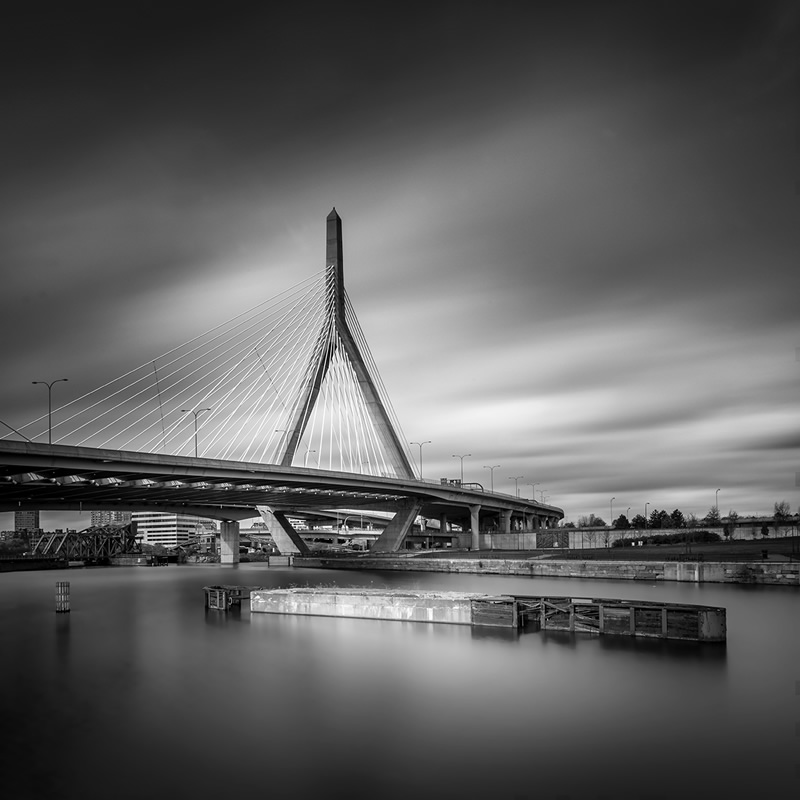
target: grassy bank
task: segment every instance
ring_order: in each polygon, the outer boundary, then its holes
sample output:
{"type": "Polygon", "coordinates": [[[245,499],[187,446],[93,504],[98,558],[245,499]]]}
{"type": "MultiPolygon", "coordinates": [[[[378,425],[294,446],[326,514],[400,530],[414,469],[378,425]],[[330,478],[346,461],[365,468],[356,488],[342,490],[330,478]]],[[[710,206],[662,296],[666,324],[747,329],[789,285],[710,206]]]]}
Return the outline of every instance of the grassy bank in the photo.
{"type": "Polygon", "coordinates": [[[547,558],[554,559],[639,561],[698,560],[713,562],[755,561],[768,560],[800,560],[800,537],[785,537],[779,539],[739,540],[686,545],[682,543],[671,544],[618,547],[603,547],[567,550],[549,548],[529,551],[503,550],[462,551],[438,550],[419,553],[416,558],[485,558],[490,557],[508,559],[547,558]]]}

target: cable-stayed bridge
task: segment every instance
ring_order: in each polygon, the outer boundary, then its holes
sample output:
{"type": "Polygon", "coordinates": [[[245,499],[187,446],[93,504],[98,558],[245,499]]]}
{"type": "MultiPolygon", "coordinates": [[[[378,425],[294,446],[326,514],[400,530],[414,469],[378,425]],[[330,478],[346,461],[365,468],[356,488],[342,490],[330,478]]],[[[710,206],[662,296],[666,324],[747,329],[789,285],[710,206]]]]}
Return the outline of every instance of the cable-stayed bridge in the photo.
{"type": "Polygon", "coordinates": [[[334,209],[327,219],[326,269],[321,273],[41,417],[0,434],[0,510],[126,509],[191,514],[223,520],[223,542],[230,543],[229,561],[238,558],[238,520],[262,514],[282,552],[303,552],[305,547],[286,516],[301,508],[361,507],[394,512],[394,516],[374,550],[397,550],[418,515],[448,520],[471,530],[473,547],[479,548],[479,528],[491,518],[498,531],[551,525],[564,514],[559,508],[474,488],[429,483],[415,478],[412,456],[343,283],[342,221],[334,209]]]}

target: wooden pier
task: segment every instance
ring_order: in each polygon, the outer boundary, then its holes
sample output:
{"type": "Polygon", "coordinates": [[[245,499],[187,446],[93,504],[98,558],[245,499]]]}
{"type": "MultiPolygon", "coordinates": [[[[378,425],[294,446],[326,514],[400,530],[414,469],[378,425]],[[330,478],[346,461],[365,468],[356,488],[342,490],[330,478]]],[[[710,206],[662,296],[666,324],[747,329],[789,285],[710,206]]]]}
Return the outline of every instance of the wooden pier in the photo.
{"type": "Polygon", "coordinates": [[[205,597],[205,607],[207,608],[226,611],[233,606],[240,607],[243,599],[250,600],[250,593],[260,587],[241,586],[235,585],[216,585],[204,587],[205,597]]]}
{"type": "Polygon", "coordinates": [[[520,627],[532,626],[537,630],[558,630],[606,635],[617,635],[697,641],[726,641],[726,608],[686,604],[589,598],[516,596],[520,627]]]}

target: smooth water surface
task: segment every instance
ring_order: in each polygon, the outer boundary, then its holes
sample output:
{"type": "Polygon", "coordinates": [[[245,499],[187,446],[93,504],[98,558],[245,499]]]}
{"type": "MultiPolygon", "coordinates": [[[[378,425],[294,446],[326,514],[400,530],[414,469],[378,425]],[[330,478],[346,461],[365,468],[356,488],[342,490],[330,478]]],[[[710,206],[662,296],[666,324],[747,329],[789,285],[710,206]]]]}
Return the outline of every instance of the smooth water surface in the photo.
{"type": "Polygon", "coordinates": [[[2,795],[10,800],[168,798],[372,798],[535,798],[543,800],[653,800],[796,796],[800,786],[800,635],[800,590],[788,588],[537,579],[480,576],[306,570],[243,564],[235,567],[191,566],[109,568],[0,574],[0,623],[3,741],[0,758],[2,795]],[[363,585],[680,601],[725,606],[729,612],[727,645],[683,643],[559,633],[516,633],[447,625],[250,614],[248,607],[227,613],[205,610],[203,586],[222,583],[277,587],[295,585],[363,585]],[[71,581],[71,613],[55,614],[55,582],[71,581]]]}

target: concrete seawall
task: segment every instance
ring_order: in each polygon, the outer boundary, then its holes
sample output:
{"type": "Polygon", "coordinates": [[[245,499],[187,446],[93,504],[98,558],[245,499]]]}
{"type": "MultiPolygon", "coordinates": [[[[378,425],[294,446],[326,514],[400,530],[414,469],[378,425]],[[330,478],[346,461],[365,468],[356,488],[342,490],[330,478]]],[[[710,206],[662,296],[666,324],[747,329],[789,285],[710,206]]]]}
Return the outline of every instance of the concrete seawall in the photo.
{"type": "MultiPolygon", "coordinates": [[[[471,592],[433,591],[355,587],[303,587],[272,589],[254,587],[250,592],[250,610],[254,613],[335,617],[499,627],[517,629],[549,630],[724,643],[726,637],[726,609],[719,607],[631,600],[515,595],[488,595],[471,592]]],[[[230,587],[239,589],[241,595],[247,587],[230,587]]]]}
{"type": "Polygon", "coordinates": [[[513,559],[447,559],[371,557],[341,558],[296,557],[294,567],[341,569],[385,570],[505,575],[535,577],[591,578],[613,580],[670,581],[699,583],[703,582],[800,586],[800,562],[672,562],[650,561],[572,561],[513,559]]]}
{"type": "Polygon", "coordinates": [[[378,590],[359,588],[346,589],[338,588],[317,589],[295,588],[282,590],[255,590],[250,593],[250,612],[379,619],[386,620],[457,624],[472,625],[472,600],[486,596],[475,593],[451,592],[426,592],[378,590]]]}

